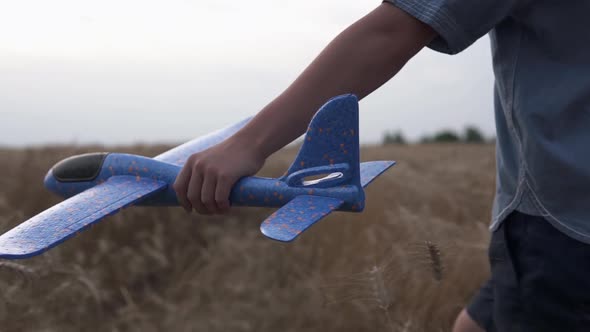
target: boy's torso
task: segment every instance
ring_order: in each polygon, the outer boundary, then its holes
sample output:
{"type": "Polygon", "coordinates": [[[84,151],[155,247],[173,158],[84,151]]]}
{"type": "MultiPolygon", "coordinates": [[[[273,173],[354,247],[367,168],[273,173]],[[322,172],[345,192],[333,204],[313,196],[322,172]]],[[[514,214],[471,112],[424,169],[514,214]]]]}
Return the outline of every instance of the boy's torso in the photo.
{"type": "Polygon", "coordinates": [[[524,1],[490,33],[496,78],[495,93],[497,135],[498,186],[494,210],[493,229],[497,228],[500,222],[515,209],[525,213],[542,215],[563,232],[579,240],[590,243],[590,154],[588,150],[590,143],[590,19],[586,18],[590,10],[590,1],[584,0],[567,1],[545,0],[524,1]]]}

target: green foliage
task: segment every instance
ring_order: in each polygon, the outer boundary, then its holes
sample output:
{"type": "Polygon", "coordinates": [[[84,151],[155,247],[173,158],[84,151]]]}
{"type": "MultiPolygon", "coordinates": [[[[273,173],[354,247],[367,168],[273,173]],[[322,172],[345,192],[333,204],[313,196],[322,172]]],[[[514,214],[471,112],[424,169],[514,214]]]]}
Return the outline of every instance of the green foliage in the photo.
{"type": "Polygon", "coordinates": [[[458,134],[451,130],[442,130],[435,134],[432,140],[436,143],[447,143],[460,142],[460,138],[458,134]]]}
{"type": "Polygon", "coordinates": [[[406,144],[407,142],[401,131],[397,131],[393,132],[393,131],[386,132],[383,137],[382,141],[383,145],[392,144],[406,144]]]}
{"type": "Polygon", "coordinates": [[[463,137],[463,141],[467,143],[485,143],[486,140],[484,136],[478,128],[474,126],[469,126],[465,128],[465,129],[463,137]]]}
{"type": "MultiPolygon", "coordinates": [[[[422,144],[437,143],[472,143],[477,144],[494,143],[495,139],[488,140],[483,134],[480,129],[474,126],[467,126],[464,130],[462,134],[460,134],[453,130],[449,129],[444,129],[437,132],[433,135],[426,135],[421,137],[418,142],[422,144]]],[[[395,132],[385,132],[383,139],[383,144],[396,143],[406,144],[406,141],[399,130],[395,132]]]]}

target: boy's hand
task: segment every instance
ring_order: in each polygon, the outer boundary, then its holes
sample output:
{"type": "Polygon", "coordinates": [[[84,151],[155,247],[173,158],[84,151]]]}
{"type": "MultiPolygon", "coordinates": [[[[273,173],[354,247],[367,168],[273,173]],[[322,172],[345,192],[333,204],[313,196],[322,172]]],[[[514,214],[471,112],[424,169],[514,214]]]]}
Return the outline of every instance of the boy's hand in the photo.
{"type": "Polygon", "coordinates": [[[190,157],[177,177],[173,186],[179,202],[187,212],[194,210],[203,214],[218,214],[228,212],[230,205],[229,198],[232,187],[241,177],[253,175],[263,166],[265,160],[251,145],[247,146],[250,141],[234,136],[227,140],[204,151],[194,154],[190,157]]]}

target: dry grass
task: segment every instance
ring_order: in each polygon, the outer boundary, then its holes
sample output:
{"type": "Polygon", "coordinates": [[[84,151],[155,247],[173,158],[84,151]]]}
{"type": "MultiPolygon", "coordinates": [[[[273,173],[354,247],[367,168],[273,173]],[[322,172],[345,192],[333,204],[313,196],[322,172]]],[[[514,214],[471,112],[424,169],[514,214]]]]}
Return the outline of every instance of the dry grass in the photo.
{"type": "MultiPolygon", "coordinates": [[[[282,244],[264,238],[258,231],[259,223],[272,211],[265,209],[241,208],[224,217],[207,217],[185,214],[180,208],[133,208],[109,218],[60,246],[38,257],[19,261],[0,261],[0,326],[2,331],[350,331],[449,331],[454,317],[488,274],[486,259],[487,227],[494,182],[493,146],[469,145],[363,147],[363,160],[396,159],[400,163],[369,187],[367,207],[363,214],[335,213],[290,244],[282,244]]],[[[0,233],[59,201],[42,188],[44,173],[57,161],[72,154],[105,149],[100,147],[50,147],[24,150],[0,149],[0,233]]],[[[287,168],[294,156],[295,150],[285,150],[270,159],[262,174],[276,177],[287,168]]],[[[110,150],[130,152],[151,156],[167,148],[137,146],[110,150]]]]}

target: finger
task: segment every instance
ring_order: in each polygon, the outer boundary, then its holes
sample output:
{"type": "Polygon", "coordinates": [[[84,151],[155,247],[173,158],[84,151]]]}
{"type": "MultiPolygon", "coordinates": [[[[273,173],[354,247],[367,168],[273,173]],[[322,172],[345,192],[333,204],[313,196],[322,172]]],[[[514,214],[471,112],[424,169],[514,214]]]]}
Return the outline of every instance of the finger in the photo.
{"type": "Polygon", "coordinates": [[[219,213],[225,213],[229,211],[230,205],[229,197],[231,192],[231,189],[235,181],[229,177],[225,176],[220,176],[217,180],[217,184],[215,192],[215,199],[219,213]]]}
{"type": "Polygon", "coordinates": [[[187,193],[191,172],[191,167],[186,165],[182,169],[177,176],[173,185],[173,189],[175,190],[178,202],[188,213],[192,210],[192,206],[187,198],[187,193]]]}
{"type": "Polygon", "coordinates": [[[201,201],[201,191],[203,181],[202,179],[202,175],[199,171],[194,170],[191,177],[187,193],[188,199],[191,204],[193,209],[202,214],[207,214],[207,210],[201,201]]]}
{"type": "Polygon", "coordinates": [[[206,172],[208,173],[204,175],[203,184],[201,194],[201,201],[209,213],[217,213],[217,208],[215,198],[216,176],[210,172],[206,172]]]}

